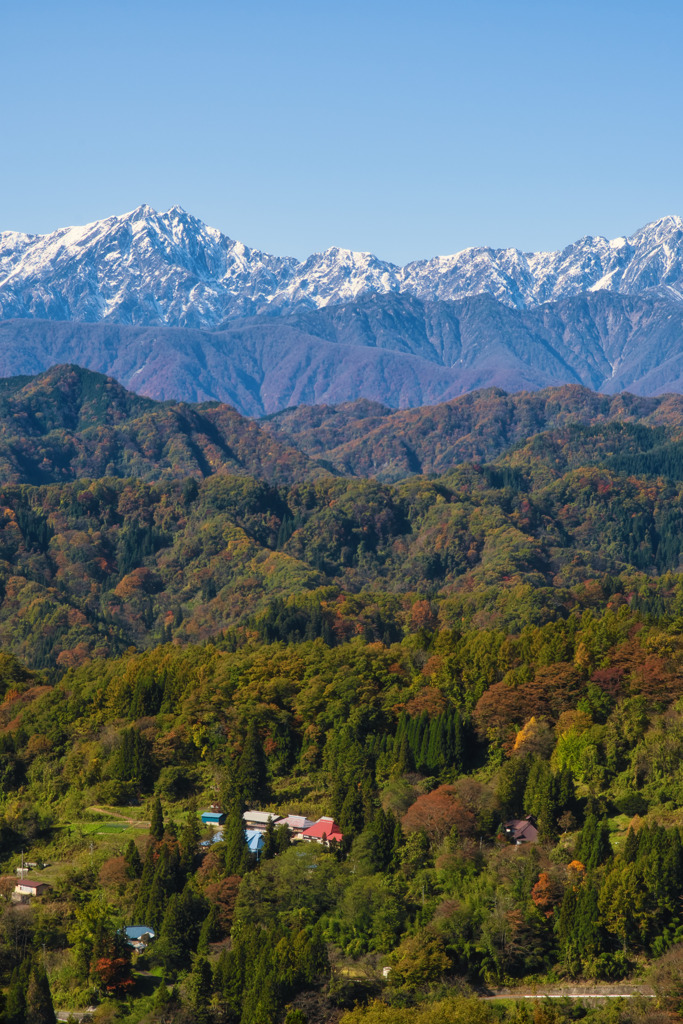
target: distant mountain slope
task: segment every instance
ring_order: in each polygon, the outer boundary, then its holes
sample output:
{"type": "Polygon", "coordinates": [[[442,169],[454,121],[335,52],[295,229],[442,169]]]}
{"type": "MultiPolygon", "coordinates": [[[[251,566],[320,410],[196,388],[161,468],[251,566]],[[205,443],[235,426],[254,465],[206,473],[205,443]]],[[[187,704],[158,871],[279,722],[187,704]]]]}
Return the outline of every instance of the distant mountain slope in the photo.
{"type": "Polygon", "coordinates": [[[159,399],[226,402],[248,416],[260,416],[298,405],[340,404],[361,398],[399,409],[439,403],[470,391],[494,386],[509,391],[532,390],[571,383],[612,394],[626,389],[644,395],[683,390],[683,304],[651,293],[635,296],[597,292],[526,310],[514,310],[484,294],[454,302],[425,302],[402,294],[370,296],[349,304],[316,310],[296,310],[278,317],[263,315],[229,323],[222,331],[24,319],[0,322],[0,375],[34,374],[60,363],[74,363],[111,376],[138,393],[159,399]]]}
{"type": "Polygon", "coordinates": [[[254,477],[274,485],[316,480],[331,475],[371,477],[390,482],[419,474],[443,474],[464,462],[496,461],[542,481],[570,469],[598,463],[629,471],[632,464],[642,476],[660,472],[676,477],[683,472],[683,456],[677,451],[683,436],[683,396],[646,398],[625,394],[609,397],[576,385],[509,395],[497,388],[470,393],[443,404],[398,412],[365,400],[338,406],[298,407],[254,423],[226,405],[158,402],[126,392],[115,380],[68,364],[36,376],[0,380],[0,483],[42,484],[87,478],[114,477],[169,480],[225,474],[254,477]]]}
{"type": "Polygon", "coordinates": [[[552,465],[552,458],[560,470],[604,461],[616,454],[650,452],[653,446],[683,437],[683,396],[671,395],[660,398],[641,398],[627,393],[614,396],[599,395],[582,387],[570,386],[509,395],[498,389],[474,392],[440,405],[385,414],[362,403],[334,408],[289,410],[262,421],[263,427],[315,457],[323,458],[343,475],[372,476],[389,483],[414,474],[441,474],[464,461],[489,462],[506,455],[506,464],[532,469],[535,464],[552,465]],[[624,424],[640,426],[640,433],[618,432],[613,427],[624,424]]]}
{"type": "Polygon", "coordinates": [[[90,477],[134,477],[150,480],[210,476],[217,473],[246,475],[282,484],[328,475],[328,471],[282,440],[268,434],[227,406],[190,406],[183,403],[158,403],[127,392],[116,381],[74,366],[58,366],[34,378],[19,377],[0,381],[0,482],[41,484],[90,477]]]}
{"type": "Polygon", "coordinates": [[[216,329],[227,319],[297,308],[315,308],[346,303],[366,294],[404,293],[424,301],[453,300],[485,293],[514,308],[527,308],[600,289],[631,295],[658,288],[678,300],[683,296],[683,220],[667,216],[622,239],[584,238],[557,252],[524,253],[516,249],[470,248],[452,255],[416,261],[402,268],[371,255],[334,247],[300,261],[259,252],[231,239],[175,206],[164,214],[143,206],[127,214],[39,236],[10,232],[0,233],[0,317],[109,322],[216,329]]]}

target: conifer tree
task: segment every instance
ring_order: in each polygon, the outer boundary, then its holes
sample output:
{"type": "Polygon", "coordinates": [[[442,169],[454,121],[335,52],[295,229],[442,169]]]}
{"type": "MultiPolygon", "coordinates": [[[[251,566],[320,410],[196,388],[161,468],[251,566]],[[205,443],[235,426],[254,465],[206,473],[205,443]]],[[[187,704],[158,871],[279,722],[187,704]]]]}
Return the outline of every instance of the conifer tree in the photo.
{"type": "Polygon", "coordinates": [[[124,855],[125,871],[126,877],[131,880],[140,878],[143,872],[143,864],[137,846],[132,838],[129,842],[124,855]]]}
{"type": "Polygon", "coordinates": [[[182,870],[186,874],[192,870],[199,846],[199,841],[201,833],[196,804],[196,800],[193,798],[188,812],[188,816],[180,837],[180,862],[182,870]]]}
{"type": "Polygon", "coordinates": [[[390,865],[394,856],[394,852],[396,820],[392,814],[386,812],[380,807],[376,812],[369,827],[370,849],[370,858],[374,869],[378,871],[385,871],[390,865]]]}
{"type": "Polygon", "coordinates": [[[585,865],[587,869],[592,869],[599,866],[607,861],[612,855],[612,849],[609,837],[609,830],[607,822],[604,820],[597,824],[593,836],[592,842],[585,861],[585,865]]]}
{"type": "Polygon", "coordinates": [[[402,775],[415,771],[415,764],[411,747],[408,735],[404,734],[399,752],[398,759],[396,765],[396,770],[397,774],[402,775]]]}
{"type": "Polygon", "coordinates": [[[184,919],[182,904],[180,894],[174,893],[170,898],[161,925],[159,937],[153,948],[152,956],[154,960],[160,963],[168,973],[172,974],[182,966],[187,955],[186,942],[186,923],[184,919]]]}
{"type": "Polygon", "coordinates": [[[274,820],[270,816],[263,838],[264,842],[262,852],[262,858],[266,860],[272,859],[278,853],[278,840],[274,820]]]}
{"type": "Polygon", "coordinates": [[[237,782],[243,800],[250,804],[264,800],[267,795],[267,777],[265,756],[256,723],[252,718],[249,726],[241,756],[240,756],[237,774],[237,782]]]}
{"type": "Polygon", "coordinates": [[[12,973],[6,1000],[3,1020],[3,1024],[26,1024],[26,983],[21,968],[15,968],[12,973]]]}
{"type": "Polygon", "coordinates": [[[249,861],[249,853],[246,841],[242,812],[240,803],[234,801],[223,830],[224,840],[224,864],[227,875],[244,875],[248,869],[249,861]]]}
{"type": "Polygon", "coordinates": [[[196,955],[193,960],[193,965],[188,981],[188,990],[191,1005],[193,1009],[195,1024],[205,1024],[209,1018],[209,1006],[212,994],[212,987],[213,981],[211,968],[205,956],[201,955],[196,955]]]}
{"type": "Polygon", "coordinates": [[[339,816],[339,826],[344,834],[358,834],[363,829],[363,802],[362,797],[357,785],[353,784],[349,788],[339,816]]]}
{"type": "Polygon", "coordinates": [[[151,818],[150,833],[156,841],[160,841],[164,834],[163,811],[160,798],[157,794],[154,801],[151,814],[151,818]]]}
{"type": "Polygon", "coordinates": [[[241,945],[238,939],[233,939],[233,950],[223,950],[215,969],[213,982],[215,991],[218,993],[224,1008],[224,1014],[228,1020],[239,1020],[243,985],[243,973],[240,958],[241,945]]]}
{"type": "Polygon", "coordinates": [[[33,965],[29,979],[26,995],[26,1020],[32,1024],[56,1024],[56,1018],[48,979],[43,966],[40,962],[36,961],[33,965]]]}
{"type": "Polygon", "coordinates": [[[208,914],[205,918],[200,931],[197,947],[197,952],[205,957],[209,952],[209,944],[219,938],[221,934],[217,904],[212,904],[208,914]]]}
{"type": "Polygon", "coordinates": [[[626,863],[633,863],[636,861],[638,854],[638,835],[631,826],[629,828],[623,850],[623,858],[626,863]]]}

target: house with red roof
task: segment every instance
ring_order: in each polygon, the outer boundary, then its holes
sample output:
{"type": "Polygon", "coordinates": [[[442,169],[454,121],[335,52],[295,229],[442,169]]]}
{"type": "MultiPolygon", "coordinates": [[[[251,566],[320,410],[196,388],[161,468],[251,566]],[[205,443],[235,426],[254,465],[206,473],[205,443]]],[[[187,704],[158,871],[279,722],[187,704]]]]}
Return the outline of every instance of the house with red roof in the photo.
{"type": "Polygon", "coordinates": [[[302,839],[306,841],[326,844],[331,841],[339,842],[343,839],[343,835],[332,817],[322,817],[310,827],[304,830],[302,834],[302,839]]]}

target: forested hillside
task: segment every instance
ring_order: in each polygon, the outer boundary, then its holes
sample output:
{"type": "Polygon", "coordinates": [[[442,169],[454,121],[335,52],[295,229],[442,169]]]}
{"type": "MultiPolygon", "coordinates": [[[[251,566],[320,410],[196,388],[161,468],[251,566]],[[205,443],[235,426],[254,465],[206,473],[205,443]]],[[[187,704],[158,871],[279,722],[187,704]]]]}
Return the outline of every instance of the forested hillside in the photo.
{"type": "MultiPolygon", "coordinates": [[[[391,482],[332,474],[317,462],[368,419],[380,433],[398,415],[372,407],[286,414],[287,443],[241,418],[239,460],[203,469],[166,453],[168,472],[152,477],[157,448],[143,444],[140,424],[178,423],[178,408],[137,399],[69,369],[52,378],[9,382],[0,391],[5,446],[20,436],[52,444],[48,482],[26,483],[7,472],[0,491],[0,956],[2,1024],[51,1021],[50,1010],[93,1010],[96,1021],[238,1024],[553,1023],[583,1018],[602,1024],[681,1019],[683,950],[683,581],[683,462],[676,400],[607,399],[584,392],[513,398],[490,392],[470,400],[470,424],[439,475],[397,474],[391,482]],[[344,839],[329,845],[294,841],[285,828],[268,827],[258,862],[247,850],[241,812],[253,809],[336,820],[344,839]],[[71,479],[75,464],[69,440],[96,431],[128,431],[120,462],[97,479],[71,479]],[[622,986],[635,999],[587,1007],[573,1001],[515,1001],[514,991],[540,994],[561,984],[622,986]],[[23,903],[11,902],[23,851],[30,881],[46,881],[50,890],[23,903]],[[531,816],[538,840],[515,847],[504,829],[531,816]],[[138,952],[124,941],[123,926],[152,929],[155,940],[138,952]],[[213,803],[227,815],[219,840],[198,816],[213,803]],[[476,433],[494,447],[492,460],[464,456],[476,433]],[[509,1001],[482,999],[504,985],[513,989],[509,1001]]],[[[453,412],[450,405],[411,420],[427,437],[453,412]]],[[[191,412],[205,424],[230,423],[225,406],[191,412]]]]}

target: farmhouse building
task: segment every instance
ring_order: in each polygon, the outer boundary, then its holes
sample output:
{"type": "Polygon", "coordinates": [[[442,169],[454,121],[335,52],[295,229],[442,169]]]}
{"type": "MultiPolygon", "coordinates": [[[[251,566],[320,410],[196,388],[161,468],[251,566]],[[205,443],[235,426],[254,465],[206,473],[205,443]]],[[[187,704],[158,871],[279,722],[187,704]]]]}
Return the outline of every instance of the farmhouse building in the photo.
{"type": "Polygon", "coordinates": [[[23,878],[15,887],[15,893],[28,896],[36,896],[43,895],[51,890],[51,886],[47,883],[43,882],[31,882],[23,878]]]}
{"type": "Polygon", "coordinates": [[[257,830],[261,832],[265,832],[271,820],[276,826],[281,823],[281,816],[272,812],[268,812],[253,810],[248,810],[243,813],[243,818],[246,829],[257,830]]]}
{"type": "Polygon", "coordinates": [[[325,845],[331,841],[339,842],[343,839],[343,835],[332,817],[321,817],[316,823],[303,831],[302,836],[303,840],[317,842],[325,845]]]}
{"type": "Polygon", "coordinates": [[[504,830],[506,838],[515,845],[521,845],[527,843],[533,843],[537,842],[539,834],[534,818],[530,815],[523,819],[514,819],[509,821],[504,824],[504,830]]]}

